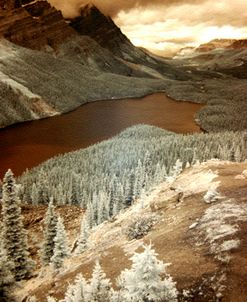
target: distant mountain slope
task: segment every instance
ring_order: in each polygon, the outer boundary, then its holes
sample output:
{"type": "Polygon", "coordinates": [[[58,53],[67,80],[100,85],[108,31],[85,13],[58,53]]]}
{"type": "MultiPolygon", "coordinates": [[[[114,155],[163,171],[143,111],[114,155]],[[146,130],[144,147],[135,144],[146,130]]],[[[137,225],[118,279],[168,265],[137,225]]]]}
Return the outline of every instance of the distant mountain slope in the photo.
{"type": "Polygon", "coordinates": [[[1,46],[0,57],[0,69],[1,73],[0,82],[1,89],[0,96],[2,101],[0,107],[0,127],[26,120],[42,118],[71,110],[86,102],[97,100],[142,96],[154,92],[164,90],[167,86],[163,79],[175,78],[187,79],[188,75],[184,71],[180,71],[166,63],[157,61],[135,47],[131,43],[116,26],[111,19],[106,17],[94,7],[86,7],[80,17],[69,21],[64,19],[61,13],[45,1],[33,1],[27,0],[23,2],[4,0],[0,10],[0,42],[1,46]],[[96,34],[99,29],[103,37],[111,41],[108,47],[104,47],[100,40],[91,34],[93,30],[96,34]],[[86,23],[84,29],[88,28],[86,35],[74,26],[79,20],[86,23]],[[107,20],[107,27],[101,27],[101,23],[95,23],[95,13],[99,22],[107,20]],[[115,50],[125,48],[126,59],[121,53],[115,50]],[[109,26],[115,30],[113,36],[109,36],[109,26]]]}
{"type": "Polygon", "coordinates": [[[224,74],[232,76],[238,78],[247,79],[247,39],[243,40],[226,39],[217,39],[211,41],[196,48],[191,48],[188,50],[181,50],[175,58],[176,59],[180,59],[186,64],[190,64],[197,67],[198,69],[205,70],[215,71],[224,74]]]}

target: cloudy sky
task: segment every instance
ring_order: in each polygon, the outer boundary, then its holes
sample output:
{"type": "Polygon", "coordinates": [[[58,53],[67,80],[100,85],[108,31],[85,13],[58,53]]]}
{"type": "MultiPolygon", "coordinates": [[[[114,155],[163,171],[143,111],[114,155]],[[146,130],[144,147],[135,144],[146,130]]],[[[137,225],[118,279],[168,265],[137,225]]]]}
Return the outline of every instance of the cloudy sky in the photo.
{"type": "MultiPolygon", "coordinates": [[[[166,55],[179,49],[186,46],[194,46],[211,40],[217,38],[247,38],[247,0],[146,0],[93,0],[92,2],[106,14],[111,16],[124,33],[128,36],[135,45],[144,47],[157,53],[166,55]]],[[[72,16],[76,15],[80,7],[90,1],[82,0],[50,0],[51,3],[63,11],[65,16],[72,16]]]]}

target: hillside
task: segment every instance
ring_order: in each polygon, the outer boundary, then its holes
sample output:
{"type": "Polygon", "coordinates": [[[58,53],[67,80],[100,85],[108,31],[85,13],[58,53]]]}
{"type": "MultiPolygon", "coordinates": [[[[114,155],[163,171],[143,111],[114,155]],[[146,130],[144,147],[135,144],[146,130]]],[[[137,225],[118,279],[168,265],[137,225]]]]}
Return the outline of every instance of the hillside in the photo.
{"type": "MultiPolygon", "coordinates": [[[[247,213],[246,198],[247,178],[246,173],[247,165],[228,162],[210,161],[206,163],[188,168],[172,182],[159,184],[147,197],[137,201],[129,210],[120,214],[113,220],[94,228],[89,238],[90,248],[80,256],[75,256],[67,261],[64,268],[58,275],[54,275],[50,269],[45,271],[16,290],[19,301],[24,301],[27,295],[36,295],[39,301],[45,301],[45,297],[49,294],[58,298],[62,298],[68,284],[72,282],[77,274],[82,272],[86,278],[90,278],[95,259],[99,259],[107,275],[113,282],[123,269],[130,266],[129,258],[135,250],[139,250],[142,242],[151,242],[162,260],[170,264],[168,271],[177,283],[180,294],[179,301],[195,301],[200,302],[217,301],[230,302],[244,302],[247,296],[246,287],[246,242],[247,213]],[[126,234],[129,225],[135,221],[150,217],[156,221],[153,227],[145,237],[128,241],[126,234]],[[209,201],[205,202],[204,197],[207,190],[216,190],[219,194],[215,201],[209,201]]],[[[81,214],[77,212],[76,208],[71,207],[69,215],[67,209],[59,207],[58,211],[65,219],[65,223],[70,235],[70,242],[73,243],[80,224],[81,214]]],[[[42,220],[40,213],[44,210],[34,207],[29,207],[24,210],[29,231],[33,233],[32,238],[39,237],[42,220]]],[[[36,241],[36,246],[41,244],[36,241]]]]}
{"type": "MultiPolygon", "coordinates": [[[[84,103],[96,100],[113,99],[142,96],[157,91],[165,90],[166,84],[162,79],[172,77],[188,78],[184,72],[175,72],[172,66],[170,71],[167,64],[155,61],[143,53],[142,62],[130,62],[121,58],[112,50],[101,46],[97,40],[85,35],[78,30],[73,29],[74,21],[66,21],[58,11],[45,1],[27,1],[24,5],[6,5],[5,9],[0,10],[0,33],[1,41],[0,64],[1,74],[0,78],[1,92],[1,105],[0,128],[19,121],[42,118],[71,110],[84,103]],[[152,61],[152,67],[149,66],[148,61],[152,61]],[[163,73],[158,72],[161,65],[163,73]]],[[[107,18],[97,10],[97,14],[104,20],[109,20],[111,27],[116,28],[118,38],[124,40],[124,44],[128,45],[127,53],[138,56],[140,51],[132,45],[111,20],[107,18]]],[[[96,8],[92,7],[85,16],[83,10],[79,18],[81,22],[90,15],[94,16],[96,8]]],[[[105,39],[108,39],[107,33],[108,27],[106,29],[105,39]]],[[[88,24],[89,28],[93,24],[88,24]]]]}
{"type": "Polygon", "coordinates": [[[163,59],[141,49],[135,47],[110,18],[104,15],[95,6],[85,6],[77,18],[70,20],[65,20],[59,11],[52,7],[45,1],[32,1],[26,0],[22,6],[18,1],[9,2],[4,0],[4,8],[0,9],[0,43],[1,47],[0,56],[0,97],[1,101],[0,110],[0,127],[27,120],[37,119],[52,116],[70,111],[87,102],[98,100],[117,99],[142,96],[159,91],[165,92],[167,96],[179,101],[187,101],[208,104],[196,116],[197,122],[205,131],[242,130],[247,128],[245,116],[246,112],[245,96],[246,92],[245,66],[241,58],[245,51],[240,48],[228,51],[238,51],[242,54],[232,61],[232,55],[227,60],[225,54],[221,61],[216,57],[213,61],[207,56],[206,61],[198,56],[191,58],[163,59]],[[243,69],[241,77],[230,75],[226,72],[209,67],[214,65],[216,59],[221,69],[226,68],[219,62],[233,62],[231,68],[243,69]]]}

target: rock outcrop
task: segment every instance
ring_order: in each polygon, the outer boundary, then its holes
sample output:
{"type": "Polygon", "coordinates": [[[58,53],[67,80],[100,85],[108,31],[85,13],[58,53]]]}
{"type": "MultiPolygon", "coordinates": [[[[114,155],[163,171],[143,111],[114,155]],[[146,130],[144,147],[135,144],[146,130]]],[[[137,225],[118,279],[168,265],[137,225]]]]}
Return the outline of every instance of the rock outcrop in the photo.
{"type": "Polygon", "coordinates": [[[231,49],[240,49],[247,48],[247,39],[239,39],[241,40],[236,40],[228,47],[231,49]]]}
{"type": "Polygon", "coordinates": [[[2,11],[2,17],[0,20],[0,35],[1,35],[8,40],[18,45],[29,48],[39,50],[46,49],[50,47],[54,49],[60,44],[70,37],[76,34],[72,28],[68,26],[61,13],[54,8],[46,1],[38,1],[36,2],[27,3],[21,6],[15,5],[16,10],[11,10],[14,4],[10,6],[9,10],[2,11]]]}

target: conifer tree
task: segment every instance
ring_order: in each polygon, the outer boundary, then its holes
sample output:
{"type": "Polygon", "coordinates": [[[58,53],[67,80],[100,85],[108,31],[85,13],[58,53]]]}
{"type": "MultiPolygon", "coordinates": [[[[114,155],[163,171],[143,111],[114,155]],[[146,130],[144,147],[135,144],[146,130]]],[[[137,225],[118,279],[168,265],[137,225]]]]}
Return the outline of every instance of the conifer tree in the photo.
{"type": "Polygon", "coordinates": [[[116,195],[114,196],[116,196],[115,201],[113,208],[113,215],[117,215],[122,209],[124,206],[124,201],[123,203],[124,197],[123,188],[121,184],[119,183],[117,183],[116,191],[116,195]]]}
{"type": "Polygon", "coordinates": [[[4,302],[8,302],[12,301],[10,294],[11,287],[12,287],[15,281],[14,278],[13,274],[11,272],[13,267],[13,263],[10,262],[9,263],[4,250],[0,241],[0,296],[3,301],[4,302]]]}
{"type": "Polygon", "coordinates": [[[2,235],[1,233],[2,241],[2,245],[6,255],[8,261],[13,263],[12,272],[16,281],[18,281],[30,277],[34,266],[34,262],[29,258],[29,255],[27,241],[27,235],[23,225],[22,217],[21,212],[20,201],[17,196],[17,192],[15,180],[12,171],[8,170],[4,178],[3,182],[2,203],[2,235]]]}
{"type": "Polygon", "coordinates": [[[82,274],[78,274],[76,278],[74,284],[69,285],[69,286],[65,294],[65,296],[64,300],[61,301],[65,302],[89,302],[91,301],[87,299],[87,291],[88,285],[82,274]]]}
{"type": "Polygon", "coordinates": [[[134,194],[135,198],[141,197],[140,196],[140,195],[145,184],[144,182],[145,176],[144,170],[142,164],[140,160],[138,160],[138,164],[136,169],[135,172],[135,177],[134,190],[134,194]]]}
{"type": "Polygon", "coordinates": [[[87,225],[85,215],[82,220],[81,225],[80,234],[77,242],[77,246],[75,250],[75,254],[79,255],[80,254],[84,252],[87,249],[88,245],[88,240],[89,232],[88,227],[87,225]]]}
{"type": "Polygon", "coordinates": [[[58,269],[62,267],[64,259],[68,257],[69,255],[69,250],[67,241],[67,237],[63,223],[62,218],[60,217],[58,217],[56,228],[56,235],[54,239],[54,243],[55,243],[54,247],[53,256],[51,257],[51,261],[55,268],[56,269],[58,269]]]}
{"type": "Polygon", "coordinates": [[[41,251],[41,255],[42,263],[45,265],[49,265],[51,261],[51,259],[54,254],[55,241],[54,241],[56,234],[57,216],[55,212],[54,204],[53,203],[53,199],[51,199],[49,203],[44,222],[44,233],[43,231],[44,236],[44,240],[41,251]]]}
{"type": "Polygon", "coordinates": [[[144,253],[135,253],[131,259],[133,262],[131,269],[123,271],[120,276],[119,281],[120,290],[121,296],[121,301],[130,302],[176,302],[178,293],[175,284],[170,276],[166,274],[166,277],[163,281],[160,276],[160,275],[165,273],[165,264],[157,259],[157,255],[150,245],[148,246],[144,246],[144,253]]]}
{"type": "Polygon", "coordinates": [[[106,278],[106,276],[99,263],[99,261],[97,261],[94,268],[91,280],[90,279],[88,294],[89,294],[88,299],[88,301],[93,302],[110,302],[113,294],[113,290],[112,289],[110,280],[106,278]]]}
{"type": "Polygon", "coordinates": [[[92,229],[95,225],[95,218],[93,206],[91,202],[89,202],[87,206],[87,209],[85,213],[85,220],[87,225],[89,229],[92,229]]]}
{"type": "Polygon", "coordinates": [[[73,302],[87,302],[91,301],[87,299],[88,291],[88,285],[86,281],[82,275],[83,274],[79,274],[76,278],[73,290],[73,302]]]}

